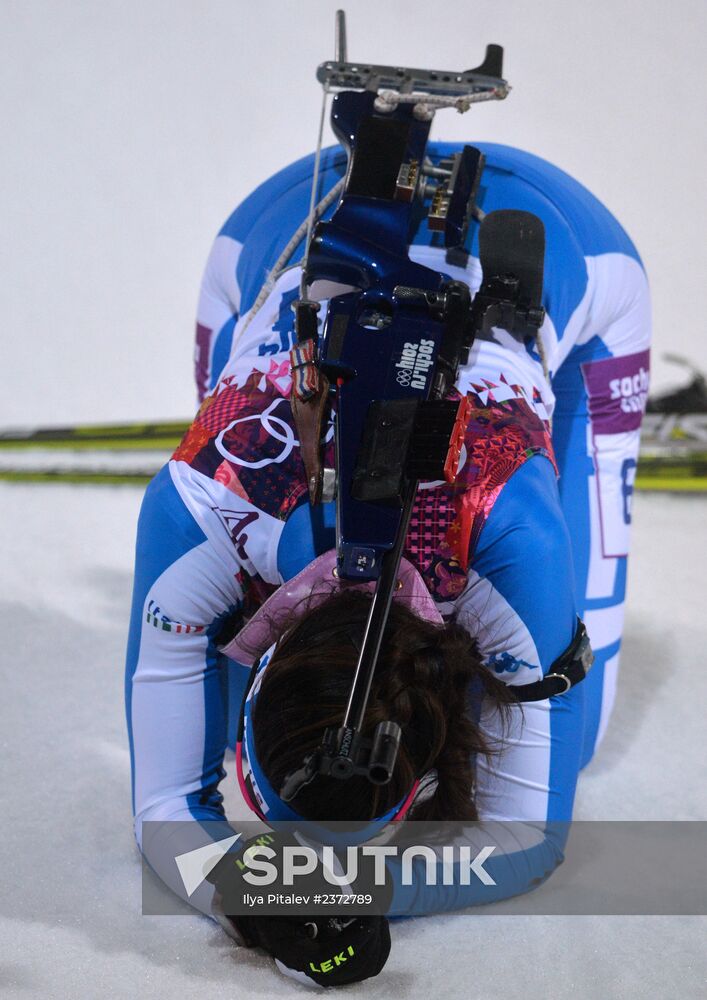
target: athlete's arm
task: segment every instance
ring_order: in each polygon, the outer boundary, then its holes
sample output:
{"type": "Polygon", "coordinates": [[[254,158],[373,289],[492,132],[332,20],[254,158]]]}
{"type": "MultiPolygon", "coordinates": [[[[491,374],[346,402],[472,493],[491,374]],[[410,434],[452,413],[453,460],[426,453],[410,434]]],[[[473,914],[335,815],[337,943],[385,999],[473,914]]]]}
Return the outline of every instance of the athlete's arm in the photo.
{"type": "MultiPolygon", "coordinates": [[[[472,856],[486,846],[495,849],[482,866],[494,882],[487,885],[474,876],[468,885],[442,885],[441,864],[436,886],[425,885],[424,864],[418,866],[412,886],[402,886],[399,864],[388,865],[395,885],[391,914],[422,913],[457,909],[507,898],[536,888],[561,863],[580,762],[584,694],[581,683],[565,695],[512,707],[511,725],[504,751],[489,763],[477,760],[477,804],[480,818],[486,825],[472,845],[472,856]],[[499,827],[494,821],[513,821],[514,827],[499,827]]],[[[559,504],[554,468],[546,458],[536,455],[517,470],[500,493],[480,535],[465,591],[457,603],[459,620],[476,639],[488,668],[510,685],[531,683],[547,672],[555,659],[569,646],[576,628],[573,570],[569,536],[559,504]]],[[[481,723],[493,739],[501,736],[498,716],[489,709],[482,714],[481,723]]]]}
{"type": "Polygon", "coordinates": [[[198,402],[202,401],[211,390],[229,357],[233,333],[240,311],[241,295],[236,269],[243,243],[221,231],[213,242],[202,277],[197,310],[194,368],[198,402]]]}
{"type": "MultiPolygon", "coordinates": [[[[494,674],[509,685],[532,683],[544,675],[572,641],[577,625],[573,561],[569,535],[560,505],[556,477],[550,461],[540,455],[530,459],[513,474],[496,501],[482,531],[466,589],[459,603],[461,620],[478,641],[482,657],[494,674]]],[[[584,690],[581,684],[566,694],[513,709],[514,720],[505,752],[489,765],[479,760],[477,803],[482,819],[517,820],[570,820],[581,751],[584,690]]],[[[493,717],[483,720],[493,733],[497,726],[493,717]]]]}
{"type": "MultiPolygon", "coordinates": [[[[227,700],[223,682],[225,666],[216,644],[225,621],[237,611],[243,595],[234,574],[218,555],[177,491],[167,464],[149,485],[142,504],[138,526],[134,588],[126,667],[126,706],[132,765],[135,836],[145,858],[163,881],[183,898],[187,897],[174,857],[206,842],[197,824],[204,821],[223,823],[223,837],[234,834],[226,822],[218,785],[224,774],[223,761],[226,744],[227,700]]],[[[188,900],[204,913],[210,913],[213,886],[205,882],[188,900]]],[[[218,827],[208,827],[213,839],[219,838],[218,827]]]]}
{"type": "Polygon", "coordinates": [[[215,385],[220,373],[230,357],[235,327],[243,309],[247,310],[252,302],[243,302],[243,290],[247,300],[252,297],[251,287],[258,279],[265,280],[267,268],[263,266],[259,275],[253,274],[255,254],[252,247],[245,261],[240,258],[255,224],[278,192],[279,188],[276,175],[259,186],[233,211],[219,231],[211,247],[201,282],[197,311],[196,336],[194,362],[198,401],[202,401],[215,385]]]}

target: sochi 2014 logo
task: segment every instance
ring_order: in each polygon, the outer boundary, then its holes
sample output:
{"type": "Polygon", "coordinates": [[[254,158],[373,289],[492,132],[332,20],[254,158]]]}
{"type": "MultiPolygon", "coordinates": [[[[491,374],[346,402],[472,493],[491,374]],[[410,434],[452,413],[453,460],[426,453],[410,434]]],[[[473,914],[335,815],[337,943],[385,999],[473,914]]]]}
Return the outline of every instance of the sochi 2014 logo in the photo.
{"type": "Polygon", "coordinates": [[[633,412],[643,413],[645,409],[649,383],[649,376],[647,371],[641,366],[638,373],[617,378],[611,379],[609,386],[612,400],[620,400],[621,409],[626,413],[633,412]]]}
{"type": "Polygon", "coordinates": [[[421,339],[418,343],[406,342],[403,346],[400,359],[396,363],[396,381],[402,387],[425,390],[428,373],[434,362],[434,341],[429,339],[421,339]]]}

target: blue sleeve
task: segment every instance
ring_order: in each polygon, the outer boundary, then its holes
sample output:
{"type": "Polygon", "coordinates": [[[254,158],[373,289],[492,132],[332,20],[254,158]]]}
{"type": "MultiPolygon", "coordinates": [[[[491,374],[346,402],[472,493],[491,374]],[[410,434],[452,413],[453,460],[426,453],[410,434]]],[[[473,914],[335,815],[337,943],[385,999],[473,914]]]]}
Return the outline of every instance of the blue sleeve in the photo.
{"type": "MultiPolygon", "coordinates": [[[[392,914],[437,912],[492,902],[527,892],[543,882],[561,862],[573,806],[582,742],[584,693],[582,683],[563,695],[514,707],[502,754],[489,762],[477,760],[477,804],[480,820],[489,827],[484,843],[497,845],[483,866],[494,882],[488,885],[473,877],[468,885],[459,884],[459,866],[452,885],[442,885],[441,862],[435,886],[425,884],[423,859],[415,863],[412,884],[404,886],[399,862],[388,865],[395,887],[392,914]]],[[[577,624],[570,539],[560,506],[554,470],[548,459],[536,455],[515,472],[501,492],[482,531],[469,574],[468,586],[458,603],[458,618],[476,639],[488,668],[509,685],[537,681],[571,642],[577,624]]],[[[501,735],[496,714],[484,708],[479,722],[493,739],[501,735]]]]}
{"type": "MultiPolygon", "coordinates": [[[[490,583],[496,593],[502,596],[530,635],[537,654],[537,662],[544,673],[571,642],[576,627],[576,607],[571,542],[561,507],[555,474],[550,461],[537,455],[515,472],[501,492],[483,528],[473,561],[473,570],[490,583]]],[[[505,673],[503,664],[494,661],[496,673],[505,673]]]]}
{"type": "MultiPolygon", "coordinates": [[[[146,861],[173,891],[186,898],[174,857],[204,843],[204,834],[199,825],[207,822],[210,837],[217,830],[232,832],[225,820],[219,784],[224,776],[228,702],[226,662],[216,643],[224,623],[240,606],[243,591],[217,554],[183,501],[166,465],[149,485],[142,503],[138,526],[133,599],[126,661],[125,698],[132,767],[135,837],[146,861]]],[[[188,901],[203,912],[209,913],[213,888],[206,882],[188,901]]]]}

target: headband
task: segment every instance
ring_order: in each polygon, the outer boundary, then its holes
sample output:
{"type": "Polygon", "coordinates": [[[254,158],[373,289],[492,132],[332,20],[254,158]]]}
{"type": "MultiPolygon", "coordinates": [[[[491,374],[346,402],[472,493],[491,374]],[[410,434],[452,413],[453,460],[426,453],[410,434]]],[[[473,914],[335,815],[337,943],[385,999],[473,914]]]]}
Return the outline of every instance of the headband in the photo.
{"type": "MultiPolygon", "coordinates": [[[[251,666],[258,653],[267,649],[279,638],[278,629],[285,618],[294,610],[303,614],[319,606],[329,597],[346,589],[354,588],[374,591],[375,581],[364,583],[341,580],[336,576],[337,552],[332,549],[314,560],[295,576],[282,584],[272,596],[266,600],[248,622],[228,644],[220,648],[221,652],[231,659],[246,666],[251,666]]],[[[404,603],[422,619],[437,624],[444,622],[420,574],[408,560],[402,558],[398,573],[398,587],[393,598],[404,603]]]]}

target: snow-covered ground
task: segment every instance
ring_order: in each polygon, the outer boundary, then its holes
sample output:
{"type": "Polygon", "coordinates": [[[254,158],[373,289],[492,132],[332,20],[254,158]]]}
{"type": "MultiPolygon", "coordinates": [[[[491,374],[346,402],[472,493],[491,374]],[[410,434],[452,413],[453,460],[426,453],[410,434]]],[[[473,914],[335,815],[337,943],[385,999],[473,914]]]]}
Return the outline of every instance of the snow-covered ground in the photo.
{"type": "MultiPolygon", "coordinates": [[[[4,629],[2,720],[2,891],[0,917],[0,995],[17,997],[200,1000],[207,996],[277,998],[306,995],[306,988],[284,979],[262,953],[237,949],[217,926],[204,917],[143,917],[140,912],[141,867],[131,832],[128,753],[123,711],[123,659],[130,599],[134,533],[142,490],[131,488],[4,485],[0,486],[3,615],[4,629]]],[[[704,584],[707,501],[701,497],[642,495],[637,498],[622,672],[615,714],[601,750],[580,779],[576,817],[611,819],[707,819],[707,766],[703,752],[707,637],[704,584]]],[[[346,996],[526,1000],[571,998],[694,998],[705,995],[705,920],[697,917],[593,917],[453,915],[395,923],[391,957],[381,977],[348,989],[346,996]]]]}

